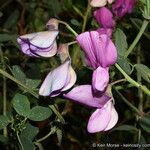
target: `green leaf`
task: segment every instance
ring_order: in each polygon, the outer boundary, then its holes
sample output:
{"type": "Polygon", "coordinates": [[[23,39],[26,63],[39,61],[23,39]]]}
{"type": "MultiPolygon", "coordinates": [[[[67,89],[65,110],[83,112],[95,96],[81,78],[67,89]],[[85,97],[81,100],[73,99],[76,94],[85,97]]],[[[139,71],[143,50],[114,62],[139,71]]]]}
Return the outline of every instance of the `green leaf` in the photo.
{"type": "Polygon", "coordinates": [[[127,40],[126,41],[126,36],[122,30],[118,28],[117,28],[114,34],[115,38],[115,44],[117,48],[118,54],[119,55],[124,56],[126,51],[128,47],[127,40]]]}
{"type": "MultiPolygon", "coordinates": [[[[131,21],[138,30],[140,30],[141,27],[143,22],[141,19],[133,18],[130,19],[131,21]]],[[[150,33],[147,27],[144,32],[144,34],[149,40],[150,38],[150,33]]]]}
{"type": "Polygon", "coordinates": [[[41,80],[27,79],[26,80],[26,86],[31,88],[32,89],[38,88],[36,87],[40,84],[41,80]]]}
{"type": "Polygon", "coordinates": [[[27,117],[30,112],[30,103],[27,97],[23,95],[17,93],[14,97],[12,101],[13,106],[16,111],[19,115],[21,115],[25,117],[27,117]]]}
{"type": "Polygon", "coordinates": [[[146,81],[150,83],[150,69],[146,66],[142,64],[136,64],[135,67],[138,73],[139,74],[140,74],[142,78],[146,81]]]}
{"type": "Polygon", "coordinates": [[[124,131],[132,131],[137,132],[139,130],[135,127],[130,125],[122,125],[120,126],[115,128],[111,131],[117,131],[115,130],[124,131]]]}
{"type": "Polygon", "coordinates": [[[79,27],[80,25],[81,27],[81,23],[79,22],[75,19],[71,19],[71,24],[72,24],[79,27]]]}
{"type": "Polygon", "coordinates": [[[20,137],[21,142],[24,149],[25,150],[35,150],[35,148],[34,144],[31,139],[28,139],[24,137],[20,137]]]}
{"type": "Polygon", "coordinates": [[[52,113],[50,109],[45,107],[40,106],[36,106],[32,108],[28,117],[30,117],[28,118],[34,121],[41,121],[46,119],[50,117],[52,113]]]}
{"type": "Polygon", "coordinates": [[[127,59],[120,56],[119,58],[118,56],[118,63],[125,72],[129,75],[132,73],[132,69],[130,63],[127,59]]]}
{"type": "Polygon", "coordinates": [[[26,138],[32,141],[38,133],[39,131],[39,129],[38,128],[31,125],[31,124],[28,123],[24,126],[26,127],[22,132],[20,136],[22,138],[26,138]]]}
{"type": "Polygon", "coordinates": [[[150,133],[150,115],[146,115],[139,120],[140,125],[146,132],[150,133]]]}
{"type": "Polygon", "coordinates": [[[19,66],[15,65],[12,67],[12,73],[15,77],[15,78],[24,83],[25,83],[26,76],[24,72],[23,72],[19,66]]]}
{"type": "Polygon", "coordinates": [[[1,115],[0,116],[0,130],[4,128],[11,122],[7,116],[1,115]]]}

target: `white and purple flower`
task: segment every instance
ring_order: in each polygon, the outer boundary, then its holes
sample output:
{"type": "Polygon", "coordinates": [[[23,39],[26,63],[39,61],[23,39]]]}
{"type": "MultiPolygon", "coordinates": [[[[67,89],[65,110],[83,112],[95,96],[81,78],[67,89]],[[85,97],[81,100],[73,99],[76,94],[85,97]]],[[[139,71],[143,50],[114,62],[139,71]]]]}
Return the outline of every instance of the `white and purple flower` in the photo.
{"type": "Polygon", "coordinates": [[[29,56],[38,57],[40,56],[45,57],[51,57],[55,55],[57,51],[57,47],[56,38],[58,34],[58,31],[42,31],[44,32],[40,32],[28,34],[20,36],[17,40],[21,47],[22,52],[29,56]]]}
{"type": "Polygon", "coordinates": [[[58,67],[51,71],[46,77],[40,88],[39,93],[39,95],[46,96],[54,97],[58,95],[63,91],[65,91],[69,89],[75,84],[76,80],[76,74],[71,65],[70,59],[67,60],[62,64],[58,67]]]}

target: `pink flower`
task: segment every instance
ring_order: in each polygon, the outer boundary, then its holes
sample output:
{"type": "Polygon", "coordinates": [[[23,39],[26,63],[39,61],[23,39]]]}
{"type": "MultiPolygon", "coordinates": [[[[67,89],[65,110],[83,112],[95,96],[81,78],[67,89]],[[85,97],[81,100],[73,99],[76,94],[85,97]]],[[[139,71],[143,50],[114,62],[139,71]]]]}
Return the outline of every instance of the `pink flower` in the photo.
{"type": "Polygon", "coordinates": [[[107,94],[103,94],[103,95],[97,97],[92,91],[92,86],[90,85],[80,85],[82,86],[78,86],[74,88],[69,92],[68,93],[63,95],[65,97],[73,101],[84,105],[90,107],[99,108],[103,107],[103,105],[107,103],[110,98],[107,94]]]}
{"type": "Polygon", "coordinates": [[[108,8],[104,7],[102,7],[100,8],[94,12],[94,15],[98,23],[102,25],[103,28],[113,28],[114,25],[113,20],[113,16],[111,12],[108,8]]]}
{"type": "Polygon", "coordinates": [[[101,95],[106,89],[109,82],[109,71],[108,73],[109,69],[110,68],[103,68],[100,66],[93,72],[92,81],[92,88],[94,93],[98,95],[100,94],[101,95]]]}
{"type": "Polygon", "coordinates": [[[86,106],[97,108],[96,110],[91,116],[88,122],[87,129],[89,133],[93,133],[97,132],[110,130],[110,129],[114,127],[118,120],[118,115],[116,111],[112,102],[112,98],[106,93],[102,93],[104,94],[98,97],[93,94],[91,85],[82,85],[74,88],[68,93],[63,96],[75,102],[82,104],[86,106]]]}
{"type": "Polygon", "coordinates": [[[109,34],[98,34],[100,33],[96,31],[92,31],[90,32],[86,32],[82,33],[76,37],[77,40],[80,45],[85,53],[86,61],[89,66],[95,69],[99,67],[100,66],[104,68],[109,67],[111,65],[115,64],[117,60],[117,51],[115,46],[108,35],[109,34]]]}
{"type": "Polygon", "coordinates": [[[126,13],[131,13],[132,12],[136,2],[136,0],[116,0],[112,7],[113,9],[114,14],[119,17],[123,17],[126,13]]]}
{"type": "Polygon", "coordinates": [[[98,109],[96,109],[96,110],[91,116],[88,123],[87,128],[87,129],[89,133],[93,133],[102,131],[106,131],[109,130],[115,126],[118,120],[118,113],[117,113],[111,100],[107,102],[102,108],[98,109]]]}

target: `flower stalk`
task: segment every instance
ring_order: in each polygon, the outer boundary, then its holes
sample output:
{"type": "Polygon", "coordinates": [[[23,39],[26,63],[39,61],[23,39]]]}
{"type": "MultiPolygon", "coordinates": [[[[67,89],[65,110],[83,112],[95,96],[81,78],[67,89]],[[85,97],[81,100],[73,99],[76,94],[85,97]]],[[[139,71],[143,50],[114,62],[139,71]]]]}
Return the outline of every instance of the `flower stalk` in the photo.
{"type": "Polygon", "coordinates": [[[139,41],[145,30],[148,25],[149,21],[145,20],[144,20],[139,32],[133,42],[130,46],[128,50],[126,52],[125,56],[123,57],[127,58],[128,56],[133,50],[136,45],[139,41]]]}
{"type": "Polygon", "coordinates": [[[142,85],[134,80],[129,76],[128,76],[122,68],[116,63],[115,65],[116,67],[122,74],[127,80],[129,82],[136,87],[140,89],[146,94],[149,96],[150,96],[150,91],[146,86],[142,85]]]}
{"type": "Polygon", "coordinates": [[[91,9],[90,3],[88,1],[87,9],[83,18],[83,21],[82,32],[84,32],[86,27],[88,16],[91,9]]]}
{"type": "MultiPolygon", "coordinates": [[[[3,76],[3,115],[6,116],[7,108],[7,82],[6,84],[7,80],[5,76],[3,76]]],[[[3,69],[3,70],[7,70],[6,69],[3,53],[1,47],[0,48],[0,53],[1,61],[3,69]]],[[[8,133],[7,128],[6,126],[3,130],[3,134],[6,138],[8,135],[8,133]]]]}
{"type": "Polygon", "coordinates": [[[73,36],[77,36],[78,35],[74,29],[73,31],[73,29],[70,25],[63,21],[59,20],[58,19],[58,23],[60,23],[66,26],[67,29],[75,35],[73,36]]]}

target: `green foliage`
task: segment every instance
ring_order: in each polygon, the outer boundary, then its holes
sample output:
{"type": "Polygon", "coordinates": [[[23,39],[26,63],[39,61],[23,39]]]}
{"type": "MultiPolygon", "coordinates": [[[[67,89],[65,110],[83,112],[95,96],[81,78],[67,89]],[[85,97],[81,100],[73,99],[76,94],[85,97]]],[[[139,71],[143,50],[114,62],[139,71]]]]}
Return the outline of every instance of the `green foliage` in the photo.
{"type": "Polygon", "coordinates": [[[137,132],[138,130],[135,126],[129,125],[124,125],[126,124],[122,125],[113,129],[112,131],[118,130],[121,131],[126,131],[133,132],[137,132]]]}
{"type": "Polygon", "coordinates": [[[25,138],[32,141],[38,133],[39,131],[39,129],[38,128],[31,125],[32,124],[27,123],[25,126],[25,128],[21,133],[20,138],[23,138],[21,139],[25,138]]]}
{"type": "Polygon", "coordinates": [[[36,106],[31,109],[30,108],[30,103],[27,97],[23,95],[19,94],[16,94],[13,99],[12,102],[14,108],[18,114],[25,117],[30,119],[34,121],[41,121],[46,119],[50,117],[52,113],[50,109],[51,108],[48,108],[40,106],[36,106]]]}
{"type": "Polygon", "coordinates": [[[50,109],[51,108],[48,108],[40,106],[37,106],[33,107],[30,111],[30,113],[28,117],[30,117],[28,118],[34,121],[41,121],[46,119],[50,117],[52,113],[50,109]]]}
{"type": "MultiPolygon", "coordinates": [[[[40,84],[41,80],[34,79],[30,79],[26,77],[25,73],[23,72],[19,66],[13,66],[11,72],[12,70],[12,72],[16,79],[17,79],[23,83],[26,85],[24,86],[26,86],[30,89],[31,89],[35,90],[38,86],[40,84]]],[[[21,86],[20,88],[24,90],[21,86]]]]}
{"type": "Polygon", "coordinates": [[[118,58],[118,63],[127,74],[130,75],[132,73],[132,69],[130,63],[127,58],[125,58],[121,56],[119,57],[118,58]]]}
{"type": "Polygon", "coordinates": [[[128,47],[127,40],[127,38],[123,31],[121,29],[117,28],[114,34],[115,40],[115,44],[117,48],[118,53],[119,57],[120,55],[123,56],[124,56],[126,51],[128,47]]]}
{"type": "Polygon", "coordinates": [[[142,64],[136,64],[135,67],[139,75],[146,81],[150,83],[150,69],[146,66],[142,64]]]}
{"type": "MultiPolygon", "coordinates": [[[[31,140],[24,137],[21,137],[20,139],[24,150],[35,150],[35,148],[34,144],[31,140]]],[[[21,146],[20,149],[22,149],[21,146]]]]}
{"type": "Polygon", "coordinates": [[[139,120],[140,125],[146,132],[150,133],[150,115],[148,114],[144,116],[139,120]]]}
{"type": "Polygon", "coordinates": [[[23,116],[26,117],[29,115],[30,111],[30,103],[27,97],[23,95],[19,94],[16,94],[12,101],[13,106],[16,111],[18,114],[23,116]]]}
{"type": "Polygon", "coordinates": [[[11,122],[7,116],[1,115],[0,116],[0,130],[4,128],[11,122]]]}

